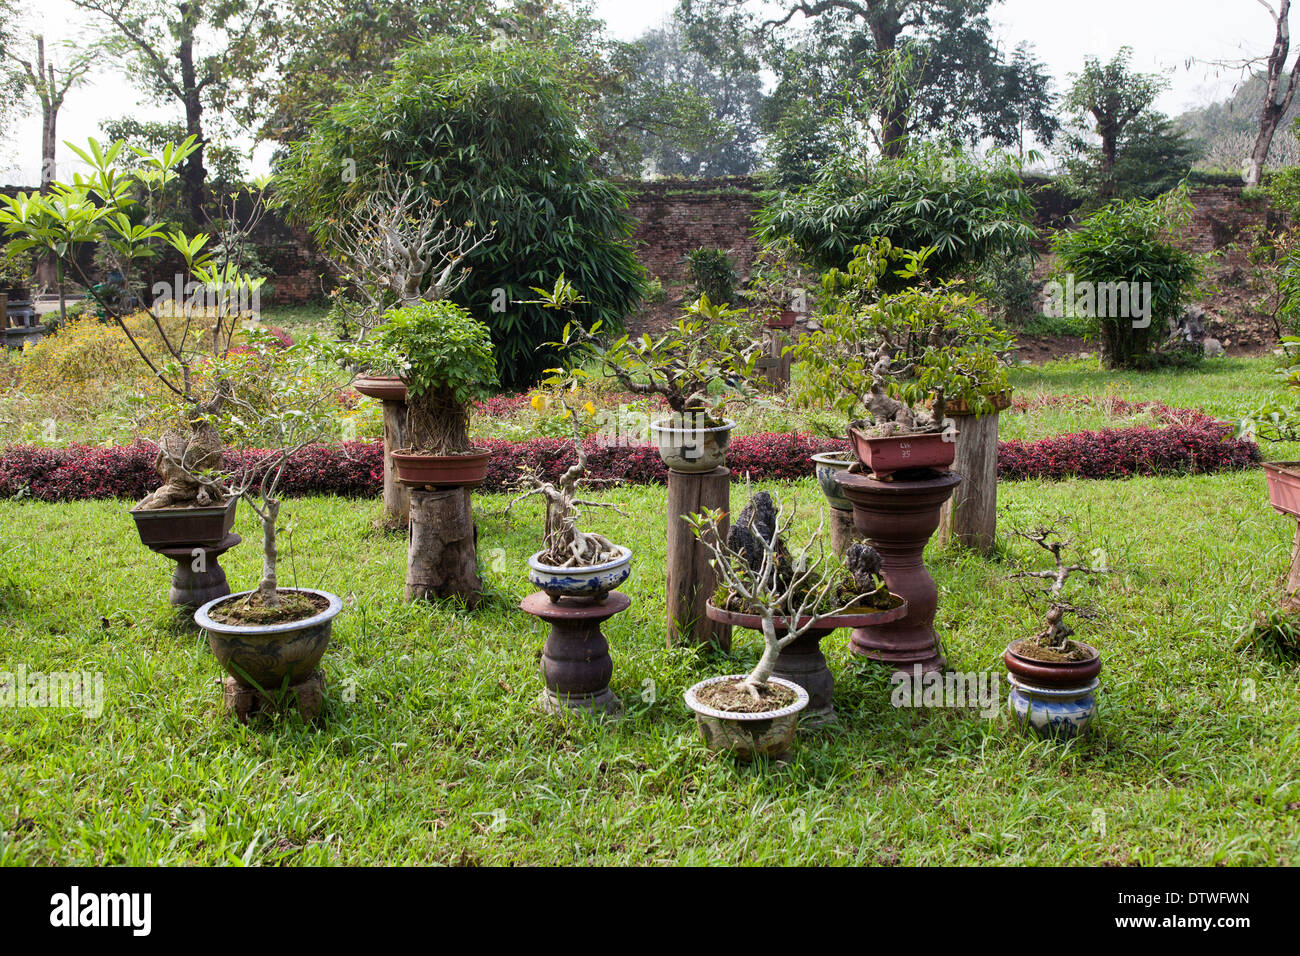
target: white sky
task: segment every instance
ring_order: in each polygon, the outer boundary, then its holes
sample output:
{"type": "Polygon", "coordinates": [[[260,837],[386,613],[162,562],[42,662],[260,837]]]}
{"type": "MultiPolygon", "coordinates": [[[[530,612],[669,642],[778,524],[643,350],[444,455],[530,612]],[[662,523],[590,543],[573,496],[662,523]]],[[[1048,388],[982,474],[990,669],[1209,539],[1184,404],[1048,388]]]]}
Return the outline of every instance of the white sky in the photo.
{"type": "MultiPolygon", "coordinates": [[[[1067,74],[1080,68],[1086,54],[1108,59],[1125,43],[1134,48],[1134,67],[1147,72],[1169,71],[1172,86],[1157,105],[1170,114],[1228,96],[1238,74],[1197,64],[1188,67],[1188,60],[1230,59],[1263,53],[1272,45],[1272,24],[1257,0],[1005,0],[992,10],[996,34],[1007,50],[1027,39],[1056,78],[1058,91],[1065,86],[1067,74]]],[[[90,136],[100,136],[99,120],[129,115],[152,119],[179,118],[179,109],[154,106],[108,64],[90,77],[87,84],[71,92],[59,117],[59,138],[81,144],[90,136]]],[[[0,181],[31,185],[38,181],[40,120],[37,114],[19,123],[9,141],[0,145],[0,181]]],[[[618,38],[630,39],[665,20],[675,5],[675,0],[596,0],[595,8],[618,38]]],[[[81,30],[95,31],[93,18],[65,0],[23,0],[32,24],[51,38],[74,38],[81,30]]],[[[60,176],[72,169],[66,148],[60,148],[60,176]]],[[[265,163],[265,149],[255,154],[255,167],[265,163]]]]}

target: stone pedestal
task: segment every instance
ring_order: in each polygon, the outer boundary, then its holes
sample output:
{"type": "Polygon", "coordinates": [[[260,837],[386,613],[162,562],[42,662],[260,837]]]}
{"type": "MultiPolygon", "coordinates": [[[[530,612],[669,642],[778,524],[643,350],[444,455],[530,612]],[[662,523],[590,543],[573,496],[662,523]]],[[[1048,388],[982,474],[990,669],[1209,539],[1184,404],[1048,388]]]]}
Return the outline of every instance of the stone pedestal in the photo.
{"type": "Polygon", "coordinates": [[[152,550],[175,561],[177,566],[173,573],[168,596],[170,603],[177,608],[192,612],[208,602],[231,593],[225,573],[219,563],[219,557],[242,542],[241,535],[231,532],[216,546],[191,546],[157,547],[152,550]]]}
{"type": "Polygon", "coordinates": [[[941,507],[963,479],[956,472],[931,472],[932,478],[885,480],[847,473],[835,476],[845,495],[853,504],[854,523],[881,555],[883,577],[890,591],[904,598],[910,606],[906,616],[891,623],[856,628],[851,635],[852,654],[891,665],[894,669],[911,673],[917,664],[923,672],[943,670],[944,665],[933,624],[938,600],[938,589],[922,560],[923,550],[939,524],[941,507]]]}
{"type": "Polygon", "coordinates": [[[322,713],[325,699],[325,678],[322,671],[317,670],[312,675],[297,683],[287,687],[282,694],[275,691],[264,692],[239,684],[234,677],[227,676],[222,681],[224,710],[227,715],[245,723],[258,714],[284,712],[295,709],[305,721],[315,720],[322,713]]]}
{"type": "Polygon", "coordinates": [[[601,630],[602,623],[630,606],[630,597],[616,590],[609,594],[603,603],[583,603],[567,597],[554,602],[545,592],[534,593],[521,602],[521,610],[548,623],[551,629],[543,651],[541,666],[545,687],[539,702],[544,711],[555,714],[569,710],[618,714],[622,705],[609,686],[614,668],[607,641],[601,630]]]}

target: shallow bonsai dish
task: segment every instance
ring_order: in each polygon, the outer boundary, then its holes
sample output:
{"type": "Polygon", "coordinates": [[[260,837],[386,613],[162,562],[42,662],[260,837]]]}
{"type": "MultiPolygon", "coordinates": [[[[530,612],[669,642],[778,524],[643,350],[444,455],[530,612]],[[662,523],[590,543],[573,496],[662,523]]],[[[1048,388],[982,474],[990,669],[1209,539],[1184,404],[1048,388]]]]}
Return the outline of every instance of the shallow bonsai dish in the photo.
{"type": "Polygon", "coordinates": [[[154,509],[140,509],[139,503],[128,511],[134,520],[142,543],[151,549],[188,546],[199,547],[217,545],[226,538],[234,524],[238,499],[233,497],[219,505],[198,507],[176,506],[154,509]]]}
{"type": "Polygon", "coordinates": [[[369,397],[384,401],[406,402],[407,392],[406,386],[398,376],[361,376],[354,380],[352,387],[358,392],[369,397]]]}
{"type": "Polygon", "coordinates": [[[675,419],[667,418],[651,423],[650,429],[662,460],[669,469],[684,473],[706,473],[725,464],[726,451],[735,422],[728,419],[716,426],[702,427],[684,427],[672,424],[675,419]]]}
{"type": "Polygon", "coordinates": [[[1026,684],[1043,688],[1073,688],[1088,682],[1099,675],[1103,666],[1099,651],[1093,646],[1074,640],[1074,644],[1088,652],[1089,657],[1080,661],[1046,661],[1020,654],[1013,649],[1020,641],[1009,644],[1004,653],[1004,663],[1010,673],[1026,684]]]}
{"type": "Polygon", "coordinates": [[[287,678],[291,684],[310,676],[315,670],[328,644],[332,629],[332,622],[342,609],[342,600],[332,593],[308,588],[279,588],[280,591],[309,594],[325,598],[328,603],[326,608],[306,619],[263,625],[222,623],[211,618],[211,611],[220,605],[237,600],[255,592],[246,591],[219,597],[203,605],[194,614],[195,622],[207,633],[210,647],[224,669],[243,686],[258,686],[267,690],[277,690],[287,678]]]}
{"type": "Polygon", "coordinates": [[[475,487],[485,482],[491,453],[486,451],[460,455],[438,456],[406,453],[394,451],[391,455],[395,468],[398,482],[409,487],[475,487]]]}
{"type": "Polygon", "coordinates": [[[915,434],[874,437],[868,435],[855,426],[849,429],[850,440],[858,460],[878,478],[886,478],[898,471],[925,468],[947,470],[955,459],[957,432],[924,432],[915,434]]]}
{"type": "MultiPolygon", "coordinates": [[[[900,620],[906,617],[909,607],[908,602],[897,595],[891,595],[897,603],[893,607],[873,612],[855,612],[823,617],[815,627],[820,630],[830,630],[876,626],[900,620]]],[[[710,620],[754,630],[762,630],[762,619],[760,615],[719,608],[710,600],[706,605],[706,614],[710,620]]],[[[788,626],[788,617],[776,617],[774,623],[779,630],[788,626]]],[[[800,623],[804,623],[809,619],[801,618],[800,623]]]]}
{"type": "Polygon", "coordinates": [[[634,552],[624,546],[618,546],[619,557],[598,565],[583,567],[555,567],[541,562],[542,551],[534,553],[528,560],[530,582],[548,595],[553,602],[565,598],[584,599],[594,602],[603,602],[609,593],[630,576],[630,564],[634,552]]]}
{"type": "Polygon", "coordinates": [[[746,674],[732,674],[709,678],[688,688],[684,695],[685,704],[693,711],[706,746],[711,751],[728,750],[744,761],[761,754],[777,758],[787,751],[794,739],[799,714],[809,703],[809,694],[803,687],[791,681],[773,676],[768,682],[785,688],[796,694],[795,701],[777,710],[754,713],[738,713],[718,710],[702,703],[697,696],[703,688],[719,682],[744,680],[746,674]]]}

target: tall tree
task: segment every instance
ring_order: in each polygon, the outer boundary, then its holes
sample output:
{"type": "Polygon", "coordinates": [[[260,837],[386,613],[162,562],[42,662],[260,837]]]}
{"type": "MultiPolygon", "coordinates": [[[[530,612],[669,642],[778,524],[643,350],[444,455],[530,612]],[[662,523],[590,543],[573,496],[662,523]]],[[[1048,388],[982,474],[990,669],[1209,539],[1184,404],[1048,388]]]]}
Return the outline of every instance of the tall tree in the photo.
{"type": "Polygon", "coordinates": [[[238,101],[245,88],[255,87],[268,71],[268,58],[262,41],[275,33],[268,28],[278,14],[271,0],[219,0],[210,3],[197,0],[72,0],[79,7],[96,15],[112,28],[106,44],[133,73],[138,83],[162,102],[172,102],[182,109],[186,134],[195,136],[198,147],[186,160],[180,171],[189,215],[197,222],[203,221],[206,198],[205,148],[207,144],[206,113],[224,110],[238,101]]]}
{"type": "Polygon", "coordinates": [[[1300,54],[1296,58],[1290,72],[1286,75],[1286,62],[1290,48],[1289,17],[1291,0],[1280,0],[1276,10],[1265,0],[1256,0],[1268,13],[1274,24],[1274,40],[1269,52],[1264,58],[1253,58],[1237,64],[1247,71],[1254,72],[1263,59],[1264,96],[1260,109],[1257,135],[1244,171],[1244,179],[1247,186],[1257,186],[1262,178],[1262,174],[1277,127],[1292,103],[1300,77],[1300,54]]]}
{"type": "MultiPolygon", "coordinates": [[[[1065,97],[1064,104],[1081,127],[1088,128],[1100,139],[1097,179],[1097,196],[1103,200],[1113,198],[1117,193],[1114,171],[1122,139],[1130,125],[1148,111],[1158,96],[1168,85],[1167,79],[1156,74],[1141,74],[1129,67],[1133,50],[1125,45],[1106,65],[1094,56],[1086,57],[1083,72],[1070,75],[1072,84],[1065,97]]],[[[1076,136],[1075,147],[1077,152],[1087,152],[1086,143],[1076,136]]]]}
{"type": "Polygon", "coordinates": [[[44,34],[35,34],[28,39],[30,49],[24,50],[16,43],[8,43],[3,51],[4,56],[17,66],[22,94],[34,97],[40,106],[42,119],[40,189],[44,194],[55,179],[57,143],[57,125],[58,115],[70,90],[81,82],[93,66],[100,52],[97,47],[64,43],[67,54],[66,65],[60,66],[47,54],[44,34]]]}
{"type": "MultiPolygon", "coordinates": [[[[1009,146],[1005,96],[1012,93],[1023,100],[1018,107],[1025,123],[1048,143],[1056,128],[1050,120],[1047,73],[1031,56],[1009,63],[994,43],[987,12],[998,0],[787,0],[771,15],[755,12],[745,0],[682,0],[682,10],[687,19],[706,21],[723,10],[747,15],[751,33],[765,41],[765,60],[778,76],[778,96],[781,83],[822,90],[819,98],[833,115],[862,125],[883,154],[894,158],[904,154],[909,137],[925,130],[970,142],[985,136],[1009,146]],[[791,69],[814,70],[819,80],[791,75],[791,69]]],[[[808,103],[797,94],[786,97],[796,119],[802,113],[807,127],[808,103]]],[[[769,127],[780,125],[770,108],[766,113],[769,127]]]]}

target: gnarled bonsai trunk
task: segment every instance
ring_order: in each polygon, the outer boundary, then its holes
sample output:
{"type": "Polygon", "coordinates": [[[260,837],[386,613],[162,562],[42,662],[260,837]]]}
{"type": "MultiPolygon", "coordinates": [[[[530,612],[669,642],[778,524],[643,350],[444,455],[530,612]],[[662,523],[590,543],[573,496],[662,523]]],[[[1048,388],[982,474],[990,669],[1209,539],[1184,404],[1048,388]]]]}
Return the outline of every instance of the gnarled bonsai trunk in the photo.
{"type": "Polygon", "coordinates": [[[407,406],[408,423],[407,436],[411,452],[436,455],[470,454],[473,450],[469,437],[469,411],[455,396],[450,389],[441,388],[408,397],[407,406]]]}
{"type": "Polygon", "coordinates": [[[258,586],[258,596],[264,606],[274,607],[279,605],[280,601],[277,589],[277,565],[278,555],[277,551],[276,528],[280,506],[279,500],[266,500],[261,517],[263,532],[263,567],[262,576],[258,586]]]}

